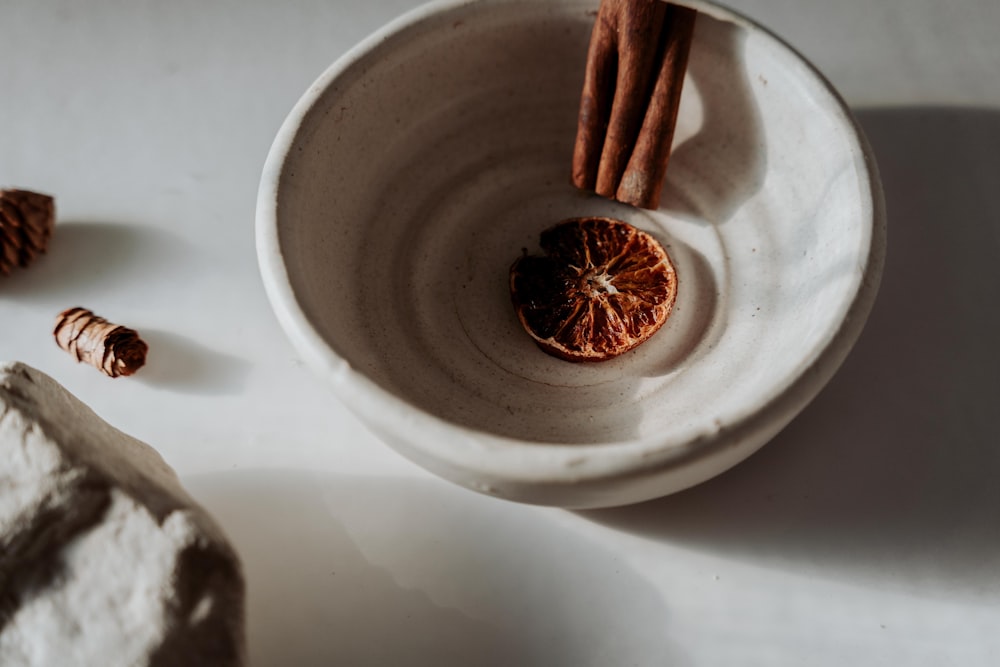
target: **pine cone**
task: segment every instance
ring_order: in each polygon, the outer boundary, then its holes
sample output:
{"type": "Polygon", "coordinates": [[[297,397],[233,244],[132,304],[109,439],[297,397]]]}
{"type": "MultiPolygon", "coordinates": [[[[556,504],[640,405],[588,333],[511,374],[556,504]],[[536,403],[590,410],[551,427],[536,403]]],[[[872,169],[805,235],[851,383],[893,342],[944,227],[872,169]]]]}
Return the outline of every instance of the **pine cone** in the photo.
{"type": "Polygon", "coordinates": [[[58,316],[54,333],[57,343],[60,347],[74,356],[78,362],[82,361],[88,363],[112,378],[131,375],[144,365],[148,347],[135,330],[110,323],[87,309],[76,307],[64,311],[58,316]]]}
{"type": "Polygon", "coordinates": [[[55,216],[54,199],[50,196],[25,190],[10,189],[0,191],[0,275],[9,275],[11,269],[16,266],[26,267],[37,255],[45,252],[54,228],[55,216]]]}

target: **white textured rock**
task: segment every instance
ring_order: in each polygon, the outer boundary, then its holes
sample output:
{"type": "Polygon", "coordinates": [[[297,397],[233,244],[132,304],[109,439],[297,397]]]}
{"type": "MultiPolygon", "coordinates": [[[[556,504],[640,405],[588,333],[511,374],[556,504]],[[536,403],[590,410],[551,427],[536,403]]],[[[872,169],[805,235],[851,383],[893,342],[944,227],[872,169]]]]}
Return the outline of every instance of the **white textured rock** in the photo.
{"type": "Polygon", "coordinates": [[[184,492],[174,472],[151,447],[114,429],[47,375],[17,362],[0,365],[0,666],[146,665],[223,666],[244,664],[244,584],[239,559],[215,521],[184,492]]]}

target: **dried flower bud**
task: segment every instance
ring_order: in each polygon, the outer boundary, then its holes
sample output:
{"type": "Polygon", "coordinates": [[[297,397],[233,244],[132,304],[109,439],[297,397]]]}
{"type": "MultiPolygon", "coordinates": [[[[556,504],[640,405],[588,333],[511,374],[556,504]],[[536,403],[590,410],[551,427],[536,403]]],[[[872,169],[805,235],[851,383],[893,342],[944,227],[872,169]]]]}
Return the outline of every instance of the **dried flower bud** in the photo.
{"type": "Polygon", "coordinates": [[[148,347],[135,330],[113,324],[84,308],[76,307],[64,311],[58,316],[54,333],[57,344],[75,357],[77,361],[86,362],[113,378],[123,375],[131,375],[144,365],[148,347]]]}
{"type": "Polygon", "coordinates": [[[50,196],[25,190],[9,189],[0,191],[0,275],[8,275],[15,266],[27,267],[37,255],[45,252],[54,228],[55,216],[54,199],[50,196]]]}

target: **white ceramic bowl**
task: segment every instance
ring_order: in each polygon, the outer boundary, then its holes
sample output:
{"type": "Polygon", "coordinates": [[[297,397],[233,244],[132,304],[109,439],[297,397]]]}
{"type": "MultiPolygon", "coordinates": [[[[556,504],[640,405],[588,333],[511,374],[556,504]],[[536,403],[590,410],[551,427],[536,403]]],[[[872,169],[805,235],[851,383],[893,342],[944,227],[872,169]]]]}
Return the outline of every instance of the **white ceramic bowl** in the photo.
{"type": "Polygon", "coordinates": [[[471,489],[518,501],[574,507],[621,505],[668,494],[710,478],[750,455],[789,422],[832,376],[859,334],[875,296],[884,254],[885,222],[880,186],[870,151],[843,102],[815,70],[783,42],[744,18],[709,3],[691,3],[700,11],[661,210],[637,210],[573,190],[569,170],[586,50],[597,0],[434,2],[389,24],[333,64],[303,96],[280,129],[264,169],[257,211],[259,257],[265,285],[278,318],[303,357],[330,383],[335,394],[382,439],[417,464],[471,489]],[[582,215],[616,216],[654,234],[668,247],[678,269],[679,291],[672,318],[650,341],[620,358],[598,364],[573,364],[545,355],[521,329],[509,301],[508,268],[523,249],[536,247],[539,231],[562,219],[582,215]]]}

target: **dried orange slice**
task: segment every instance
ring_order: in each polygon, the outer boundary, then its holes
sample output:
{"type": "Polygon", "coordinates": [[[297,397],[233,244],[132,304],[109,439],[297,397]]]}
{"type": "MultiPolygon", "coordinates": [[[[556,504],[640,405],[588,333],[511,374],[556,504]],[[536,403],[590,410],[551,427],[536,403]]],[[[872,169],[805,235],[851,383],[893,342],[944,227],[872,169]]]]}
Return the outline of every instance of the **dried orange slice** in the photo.
{"type": "Polygon", "coordinates": [[[665,250],[652,236],[622,221],[601,217],[585,217],[566,220],[541,233],[540,243],[544,256],[524,255],[513,264],[510,271],[510,292],[517,316],[527,332],[545,352],[570,361],[600,361],[616,357],[649,339],[666,322],[676,298],[677,284],[676,272],[665,250]]]}

